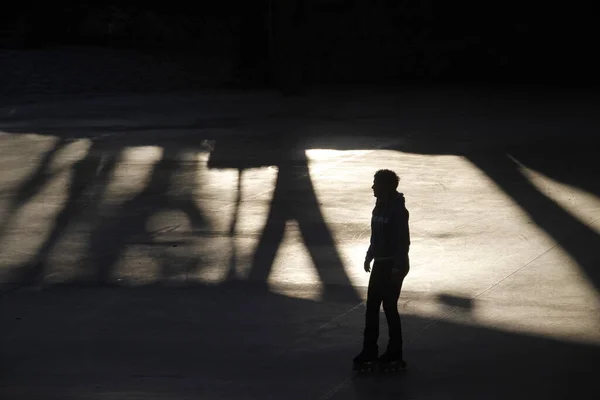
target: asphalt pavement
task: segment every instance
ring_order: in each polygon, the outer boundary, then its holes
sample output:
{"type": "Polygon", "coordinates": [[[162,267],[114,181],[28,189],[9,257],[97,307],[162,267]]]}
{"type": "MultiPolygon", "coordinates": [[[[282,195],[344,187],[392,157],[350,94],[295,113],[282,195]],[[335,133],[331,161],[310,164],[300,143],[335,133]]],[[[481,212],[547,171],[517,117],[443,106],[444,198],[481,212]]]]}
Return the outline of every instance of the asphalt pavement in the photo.
{"type": "MultiPolygon", "coordinates": [[[[315,90],[302,97],[284,97],[270,91],[79,96],[8,102],[0,108],[0,398],[5,399],[546,399],[597,399],[599,384],[595,373],[600,353],[600,272],[597,251],[600,241],[600,164],[597,160],[598,102],[588,94],[412,88],[403,91],[377,92],[366,89],[315,90]],[[360,350],[368,275],[361,269],[369,238],[372,175],[382,167],[397,171],[410,214],[411,266],[400,299],[408,371],[401,375],[352,377],[351,360],[360,350]]],[[[387,342],[385,320],[382,312],[380,348],[387,342]]]]}

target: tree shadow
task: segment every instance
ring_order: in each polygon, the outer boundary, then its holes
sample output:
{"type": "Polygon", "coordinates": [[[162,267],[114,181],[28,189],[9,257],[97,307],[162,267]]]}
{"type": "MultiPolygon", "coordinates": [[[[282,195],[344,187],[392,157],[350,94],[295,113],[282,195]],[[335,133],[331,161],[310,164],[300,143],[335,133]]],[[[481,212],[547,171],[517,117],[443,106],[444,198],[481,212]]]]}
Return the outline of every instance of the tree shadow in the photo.
{"type": "Polygon", "coordinates": [[[501,152],[488,152],[484,154],[467,154],[467,158],[482,171],[488,175],[505,193],[512,197],[529,216],[535,224],[551,236],[553,240],[573,258],[592,285],[600,292],[600,270],[597,264],[598,258],[591,250],[600,245],[600,235],[591,227],[578,219],[537,188],[520,170],[521,165],[533,168],[538,172],[566,184],[575,186],[597,196],[600,194],[600,183],[597,178],[600,174],[600,166],[594,161],[596,157],[593,150],[584,144],[578,144],[568,141],[545,141],[545,143],[529,142],[527,148],[512,146],[501,152]]]}
{"type": "Polygon", "coordinates": [[[243,195],[242,189],[243,169],[239,168],[237,172],[237,181],[236,194],[233,215],[228,232],[230,247],[231,251],[227,271],[225,278],[225,282],[230,282],[236,279],[238,257],[236,236],[237,234],[237,227],[243,195]]]}
{"type": "MultiPolygon", "coordinates": [[[[87,218],[90,226],[90,237],[83,263],[75,281],[100,284],[115,283],[113,279],[114,271],[129,245],[139,244],[164,250],[151,251],[151,258],[162,265],[161,277],[166,279],[181,274],[184,268],[186,277],[201,266],[198,259],[176,260],[174,253],[163,249],[187,244],[164,241],[157,241],[155,235],[146,229],[146,223],[153,214],[162,211],[174,210],[183,212],[191,223],[192,231],[205,229],[208,222],[194,201],[193,193],[199,193],[196,182],[186,181],[181,185],[188,191],[172,196],[166,194],[174,176],[195,175],[198,166],[177,159],[184,153],[192,154],[206,147],[188,137],[175,141],[167,137],[159,137],[131,135],[118,142],[97,133],[91,127],[89,131],[78,133],[67,129],[59,135],[61,143],[81,137],[91,140],[92,144],[86,156],[72,167],[68,198],[56,217],[51,232],[30,262],[11,271],[10,281],[22,285],[40,281],[44,275],[48,258],[72,223],[87,218]],[[162,148],[163,156],[152,168],[149,180],[142,191],[133,198],[107,211],[100,207],[101,199],[116,169],[126,167],[119,164],[125,148],[151,144],[162,148]],[[173,264],[186,265],[176,268],[179,272],[173,271],[173,264]]],[[[278,174],[267,222],[252,260],[249,279],[266,283],[277,251],[281,245],[287,221],[296,221],[324,288],[324,297],[355,301],[360,300],[346,273],[334,239],[325,222],[311,179],[305,149],[300,140],[285,136],[274,141],[265,134],[244,139],[243,146],[239,147],[239,137],[229,140],[220,140],[217,153],[211,152],[209,168],[219,167],[219,158],[225,158],[226,167],[238,169],[238,185],[234,209],[235,215],[230,227],[231,249],[227,278],[233,279],[237,268],[236,227],[240,206],[243,200],[242,188],[243,170],[259,166],[277,166],[278,174]],[[268,140],[270,147],[265,149],[263,140],[268,140]]],[[[44,172],[59,148],[45,154],[42,163],[19,191],[18,198],[25,202],[35,186],[42,184],[44,172]]]]}
{"type": "MultiPolygon", "coordinates": [[[[182,275],[189,276],[198,265],[199,259],[177,255],[187,251],[172,251],[177,246],[189,247],[189,239],[196,234],[202,234],[208,222],[193,198],[199,191],[197,184],[198,162],[196,154],[205,145],[175,143],[167,139],[129,138],[125,143],[115,142],[111,138],[90,133],[81,136],[91,141],[91,145],[84,157],[72,165],[66,200],[55,217],[50,232],[27,263],[11,267],[5,279],[9,289],[43,282],[49,266],[49,257],[64,236],[74,224],[85,223],[91,233],[82,265],[78,267],[73,281],[100,284],[114,284],[114,270],[117,262],[130,244],[142,243],[151,249],[153,259],[160,265],[160,279],[171,280],[182,275]],[[150,144],[160,144],[164,156],[152,167],[149,181],[142,191],[125,203],[111,208],[108,215],[102,203],[103,197],[116,171],[129,166],[121,164],[123,151],[128,147],[143,146],[150,144]],[[149,218],[158,211],[182,211],[191,225],[187,240],[182,233],[175,240],[158,238],[166,232],[150,232],[146,226],[149,218]],[[173,187],[175,178],[180,181],[179,187],[173,187]]],[[[25,206],[50,180],[49,168],[59,151],[71,141],[77,138],[77,134],[68,131],[59,136],[56,145],[43,155],[39,164],[32,174],[17,187],[15,196],[8,207],[10,212],[4,220],[0,234],[7,235],[6,228],[20,207],[25,206]]]]}
{"type": "Polygon", "coordinates": [[[16,190],[16,196],[11,205],[11,210],[15,210],[20,206],[26,203],[33,198],[36,194],[40,192],[43,187],[50,182],[53,177],[49,170],[57,154],[69,143],[66,139],[58,138],[58,139],[51,149],[45,152],[33,173],[24,181],[20,184],[16,190]]]}
{"type": "Polygon", "coordinates": [[[578,188],[600,197],[600,184],[597,178],[597,173],[600,169],[597,160],[596,144],[592,137],[586,139],[575,136],[570,140],[560,140],[556,138],[546,138],[529,141],[527,146],[511,146],[506,149],[506,153],[522,165],[539,172],[552,179],[578,188]]]}
{"type": "MultiPolygon", "coordinates": [[[[178,260],[164,250],[169,247],[188,246],[191,235],[206,227],[208,222],[192,196],[198,192],[196,179],[197,161],[184,158],[186,151],[180,147],[165,145],[162,156],[152,167],[149,179],[143,190],[117,208],[116,212],[103,218],[100,223],[92,232],[89,245],[88,261],[95,276],[92,280],[100,284],[115,284],[114,268],[128,246],[136,244],[147,246],[153,257],[160,260],[160,280],[179,277],[185,281],[198,265],[199,259],[184,257],[178,260]],[[150,218],[157,213],[166,211],[180,211],[187,217],[191,230],[173,240],[157,240],[157,235],[149,230],[147,224],[150,218]],[[180,187],[174,187],[175,178],[182,180],[180,187]],[[179,192],[176,196],[169,194],[174,191],[179,192]],[[161,250],[154,251],[154,246],[161,250]]],[[[164,228],[169,231],[178,230],[179,226],[171,226],[164,228]]]]}
{"type": "Polygon", "coordinates": [[[9,227],[21,208],[29,202],[33,198],[51,181],[54,176],[49,170],[53,161],[61,150],[68,144],[68,140],[63,138],[59,138],[50,149],[44,153],[35,169],[28,178],[21,182],[15,190],[15,196],[11,199],[6,216],[0,226],[0,238],[5,234],[5,230],[9,227]]]}
{"type": "MultiPolygon", "coordinates": [[[[101,198],[118,163],[119,154],[112,151],[103,141],[93,141],[91,147],[83,158],[75,163],[72,168],[72,177],[69,183],[67,200],[55,219],[52,229],[37,251],[32,260],[25,265],[14,269],[11,273],[13,277],[8,280],[22,285],[39,283],[43,280],[49,256],[64,234],[72,223],[84,217],[84,213],[91,215],[95,214],[101,198]]],[[[23,187],[24,191],[19,193],[20,204],[24,204],[30,198],[34,188],[39,188],[44,178],[37,178],[46,174],[40,168],[48,169],[48,164],[55,152],[51,152],[45,156],[41,165],[23,187]]]]}
{"type": "MultiPolygon", "coordinates": [[[[422,129],[418,129],[418,124],[412,127],[423,132],[419,137],[415,137],[399,146],[390,146],[390,150],[416,154],[462,156],[484,173],[521,207],[531,218],[534,223],[550,235],[554,241],[575,260],[592,285],[600,292],[600,269],[596,266],[597,258],[590,250],[600,245],[600,235],[592,228],[578,219],[537,188],[521,171],[523,166],[564,184],[573,186],[600,197],[600,164],[596,160],[596,138],[597,122],[583,114],[577,118],[559,116],[556,123],[552,125],[554,115],[540,114],[539,105],[532,105],[532,109],[536,111],[531,120],[517,118],[510,114],[496,117],[497,110],[490,110],[489,120],[479,119],[475,112],[469,115],[468,110],[458,108],[454,110],[463,112],[454,117],[443,111],[438,120],[424,123],[422,129]]],[[[573,112],[568,109],[565,113],[573,112]]]]}

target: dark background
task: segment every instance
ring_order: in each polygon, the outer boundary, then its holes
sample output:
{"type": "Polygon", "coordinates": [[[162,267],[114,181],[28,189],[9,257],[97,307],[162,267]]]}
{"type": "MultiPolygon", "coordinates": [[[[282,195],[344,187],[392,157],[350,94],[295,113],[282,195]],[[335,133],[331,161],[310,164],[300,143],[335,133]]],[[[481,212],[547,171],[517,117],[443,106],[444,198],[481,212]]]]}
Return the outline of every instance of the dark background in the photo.
{"type": "Polygon", "coordinates": [[[242,86],[276,86],[294,91],[311,84],[363,84],[422,82],[476,82],[521,83],[551,85],[589,85],[594,82],[598,66],[596,52],[596,23],[591,3],[507,1],[377,0],[275,0],[199,2],[172,1],[152,3],[133,1],[87,0],[76,3],[60,0],[51,2],[20,1],[4,4],[0,41],[3,47],[22,49],[66,45],[130,48],[154,52],[176,52],[198,60],[207,57],[224,59],[233,66],[229,83],[242,86]]]}
{"type": "MultiPolygon", "coordinates": [[[[0,285],[0,399],[115,397],[115,393],[142,398],[318,398],[336,388],[339,399],[468,398],[586,398],[596,400],[598,345],[577,343],[577,331],[569,341],[529,334],[518,326],[498,329],[477,323],[479,294],[438,292],[439,288],[421,286],[460,317],[439,319],[408,314],[404,320],[410,375],[403,379],[349,381],[350,361],[360,347],[363,315],[315,191],[305,150],[312,148],[397,151],[413,156],[461,156],[523,211],[523,216],[547,235],[548,242],[579,266],[581,279],[600,290],[599,235],[589,224],[551,199],[550,188],[538,188],[522,173],[522,166],[588,195],[600,195],[597,155],[598,99],[579,96],[578,90],[493,92],[462,90],[465,84],[564,86],[588,88],[596,83],[596,23],[592,8],[576,2],[551,3],[474,1],[310,0],[186,2],[174,0],[153,5],[130,1],[4,1],[0,13],[0,131],[12,133],[3,137],[3,174],[23,176],[18,185],[1,189],[9,205],[0,225],[2,240],[31,207],[58,207],[50,231],[30,261],[10,267],[9,288],[0,285]],[[296,221],[317,273],[347,284],[329,286],[321,302],[275,294],[265,285],[289,221],[296,221]],[[249,239],[238,227],[246,170],[261,166],[276,166],[277,176],[268,216],[251,263],[251,280],[235,279],[239,258],[236,241],[249,239]],[[329,92],[297,100],[250,91],[250,96],[204,96],[169,96],[169,91],[216,87],[275,88],[294,95],[315,84],[402,86],[414,82],[435,86],[458,81],[461,91],[397,90],[398,96],[368,96],[368,90],[329,92]],[[176,225],[150,232],[147,221],[161,211],[183,213],[191,222],[190,239],[225,235],[229,275],[219,286],[195,284],[188,277],[215,261],[198,256],[186,233],[178,234],[176,225]],[[103,209],[111,178],[122,167],[128,147],[159,146],[163,158],[146,164],[151,172],[143,190],[114,209],[103,209]],[[194,196],[211,196],[215,183],[197,179],[200,166],[189,157],[210,150],[209,168],[238,170],[238,180],[229,231],[211,224],[207,214],[230,209],[200,208],[194,196]],[[89,281],[28,290],[54,270],[53,252],[74,232],[89,236],[82,264],[74,269],[89,281]],[[158,283],[137,287],[111,282],[120,260],[131,244],[144,244],[159,267],[158,283]],[[75,153],[66,147],[79,138],[90,142],[88,153],[69,167],[62,159],[75,153]],[[47,185],[69,168],[66,197],[47,194],[47,185]],[[86,102],[86,95],[152,91],[160,96],[102,97],[86,102]],[[54,95],[75,94],[74,100],[54,101],[54,95]],[[34,162],[31,175],[23,175],[24,165],[34,162]],[[174,288],[181,276],[190,287],[174,288]]],[[[540,262],[519,284],[488,298],[522,318],[553,295],[548,323],[560,312],[577,314],[580,305],[554,268],[547,271],[540,262]]],[[[412,214],[445,219],[439,240],[475,240],[478,232],[463,234],[457,222],[466,220],[467,201],[489,201],[480,196],[466,197],[457,192],[456,203],[429,210],[413,199],[412,214]]],[[[502,248],[503,232],[499,231],[498,253],[503,257],[512,250],[502,248]]],[[[490,268],[483,260],[467,259],[473,268],[490,268]]],[[[401,168],[432,169],[424,160],[401,168]]],[[[454,268],[443,259],[428,271],[454,268]]],[[[440,180],[416,183],[447,189],[440,180]]],[[[489,214],[507,211],[489,202],[489,214]]],[[[419,292],[407,293],[407,301],[420,301],[419,292]]],[[[423,177],[440,177],[448,171],[433,171],[423,177]]],[[[462,268],[455,272],[468,280],[469,272],[462,268]]],[[[373,165],[387,161],[371,154],[373,165]]],[[[359,231],[349,223],[347,234],[359,231]]]]}

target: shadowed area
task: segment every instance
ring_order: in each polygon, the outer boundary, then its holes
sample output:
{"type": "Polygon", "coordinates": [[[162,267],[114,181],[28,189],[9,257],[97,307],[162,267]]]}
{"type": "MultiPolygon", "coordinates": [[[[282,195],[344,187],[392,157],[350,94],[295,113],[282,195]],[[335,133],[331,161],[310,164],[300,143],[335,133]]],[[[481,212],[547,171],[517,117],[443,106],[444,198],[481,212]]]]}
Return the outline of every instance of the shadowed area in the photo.
{"type": "MultiPolygon", "coordinates": [[[[52,230],[48,235],[31,262],[15,271],[18,277],[13,279],[26,284],[37,283],[43,280],[48,256],[69,226],[83,217],[84,210],[87,215],[95,213],[92,209],[97,206],[105,188],[118,161],[114,153],[108,153],[105,144],[94,140],[85,157],[75,163],[72,167],[67,199],[56,217],[52,230]]],[[[35,176],[44,174],[36,172],[29,185],[29,191],[32,192],[38,189],[34,186],[35,176]]],[[[19,204],[27,203],[28,198],[17,198],[19,204]]],[[[46,156],[39,167],[42,167],[47,162],[46,156]]],[[[46,182],[39,182],[40,186],[46,182]]]]}
{"type": "MultiPolygon", "coordinates": [[[[123,111],[107,100],[104,117],[83,117],[92,109],[100,115],[102,102],[84,102],[63,110],[59,104],[15,105],[25,117],[0,120],[1,189],[0,274],[3,292],[0,300],[2,373],[0,389],[3,398],[95,398],[106,396],[157,398],[427,399],[432,398],[597,398],[593,373],[600,342],[598,258],[593,251],[599,244],[600,191],[593,135],[598,126],[587,107],[574,110],[560,101],[531,96],[530,116],[521,112],[520,103],[494,94],[439,94],[415,91],[396,95],[315,94],[303,99],[232,97],[231,110],[211,119],[201,114],[211,95],[198,95],[196,111],[193,99],[117,99],[123,111]],[[350,377],[351,361],[362,341],[364,294],[368,277],[361,268],[369,237],[369,218],[374,201],[370,188],[374,171],[383,167],[398,171],[411,215],[411,271],[406,279],[400,303],[409,371],[403,377],[350,377]],[[232,112],[248,103],[256,112],[251,118],[232,112]],[[581,126],[576,135],[566,128],[581,126]]],[[[225,96],[214,101],[227,105],[225,96]]]]}
{"type": "Polygon", "coordinates": [[[342,382],[342,388],[327,398],[432,399],[442,397],[503,399],[508,397],[593,398],[594,364],[599,352],[596,347],[477,326],[406,315],[404,319],[410,368],[404,375],[361,377],[349,381],[350,368],[348,360],[349,344],[358,342],[363,307],[328,323],[331,317],[347,311],[347,306],[338,303],[310,301],[267,293],[251,285],[223,287],[198,286],[177,289],[156,287],[99,289],[65,287],[11,295],[2,302],[3,356],[1,392],[5,398],[23,399],[32,397],[57,398],[68,396],[87,399],[119,393],[123,397],[191,399],[200,396],[239,398],[287,397],[293,399],[318,398],[342,382]],[[34,327],[46,326],[42,334],[34,327]],[[437,324],[424,332],[421,327],[437,324]]]}
{"type": "MultiPolygon", "coordinates": [[[[580,221],[549,197],[531,184],[518,168],[519,164],[532,168],[545,175],[570,185],[579,187],[597,196],[600,189],[599,181],[586,178],[588,176],[596,176],[600,171],[598,163],[590,163],[594,156],[586,143],[578,145],[568,142],[555,142],[551,148],[546,141],[541,144],[534,142],[528,145],[537,149],[532,156],[518,148],[512,160],[505,154],[486,155],[485,159],[474,154],[470,160],[479,168],[490,176],[506,193],[510,194],[536,224],[550,235],[558,245],[569,254],[580,267],[590,283],[600,290],[600,271],[598,267],[598,257],[589,253],[589,249],[600,244],[600,236],[597,230],[587,224],[595,221],[580,221]],[[547,161],[540,163],[541,159],[547,161]]],[[[512,155],[509,147],[507,155],[512,155]]]]}
{"type": "MultiPolygon", "coordinates": [[[[236,139],[219,141],[212,153],[208,164],[209,168],[234,168],[240,171],[261,166],[274,166],[277,170],[277,175],[266,221],[252,259],[248,276],[248,280],[267,282],[277,253],[283,241],[287,222],[292,221],[297,223],[303,241],[322,283],[336,284],[336,294],[347,290],[351,300],[357,300],[358,296],[354,293],[337,250],[335,242],[323,217],[310,176],[309,161],[304,150],[297,139],[278,138],[270,143],[267,157],[258,158],[255,154],[262,154],[265,138],[261,141],[259,136],[258,140],[244,140],[241,147],[236,139]]],[[[324,295],[328,296],[333,294],[326,287],[324,295]]]]}
{"type": "Polygon", "coordinates": [[[438,297],[439,302],[446,305],[449,309],[458,309],[464,312],[472,312],[474,305],[473,299],[455,295],[447,294],[439,294],[438,297]]]}

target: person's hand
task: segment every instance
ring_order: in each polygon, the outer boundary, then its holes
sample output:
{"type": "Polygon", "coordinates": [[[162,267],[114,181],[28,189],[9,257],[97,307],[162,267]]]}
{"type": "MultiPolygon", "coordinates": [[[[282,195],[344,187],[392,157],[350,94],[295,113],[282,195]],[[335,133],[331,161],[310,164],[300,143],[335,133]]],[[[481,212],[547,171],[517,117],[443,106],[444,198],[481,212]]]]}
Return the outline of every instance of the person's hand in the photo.
{"type": "Polygon", "coordinates": [[[371,260],[367,259],[365,259],[364,264],[364,268],[365,272],[369,273],[371,270],[371,260]]]}

